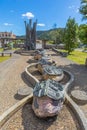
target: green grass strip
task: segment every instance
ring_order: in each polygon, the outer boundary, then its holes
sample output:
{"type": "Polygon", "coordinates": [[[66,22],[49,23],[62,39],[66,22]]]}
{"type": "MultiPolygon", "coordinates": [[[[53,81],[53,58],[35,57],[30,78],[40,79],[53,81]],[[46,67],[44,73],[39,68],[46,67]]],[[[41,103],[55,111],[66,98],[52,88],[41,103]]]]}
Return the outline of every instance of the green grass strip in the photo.
{"type": "Polygon", "coordinates": [[[3,52],[3,48],[0,48],[0,52],[3,52]]]}
{"type": "MultiPolygon", "coordinates": [[[[75,62],[75,63],[80,64],[85,64],[85,61],[87,57],[87,52],[85,52],[74,50],[71,54],[67,56],[67,60],[68,59],[75,62]]],[[[66,52],[68,51],[61,49],[57,49],[62,52],[66,52]]]]}
{"type": "Polygon", "coordinates": [[[79,64],[85,64],[85,61],[87,57],[87,52],[74,51],[69,55],[67,57],[68,59],[73,61],[79,64]]]}
{"type": "Polygon", "coordinates": [[[0,63],[4,61],[10,59],[8,58],[12,58],[9,56],[5,56],[1,57],[0,55],[0,63]]]}

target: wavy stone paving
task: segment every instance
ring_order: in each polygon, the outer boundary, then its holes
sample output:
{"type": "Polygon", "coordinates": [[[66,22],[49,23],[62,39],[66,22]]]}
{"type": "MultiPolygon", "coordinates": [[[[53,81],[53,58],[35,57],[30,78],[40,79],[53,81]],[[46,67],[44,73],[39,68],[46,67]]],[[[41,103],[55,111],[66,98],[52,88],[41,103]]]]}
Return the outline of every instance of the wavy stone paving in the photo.
{"type": "Polygon", "coordinates": [[[29,58],[29,56],[22,56],[15,54],[12,55],[14,56],[10,59],[4,62],[0,63],[0,115],[6,110],[13,105],[19,100],[17,96],[17,90],[22,87],[27,86],[27,85],[23,80],[23,73],[25,68],[28,64],[27,62],[29,58]]]}
{"type": "MultiPolygon", "coordinates": [[[[32,111],[31,106],[29,107],[28,108],[29,104],[27,105],[25,105],[23,109],[19,111],[10,119],[6,126],[1,129],[4,130],[13,130],[13,129],[17,130],[21,129],[22,130],[30,130],[28,129],[35,130],[54,130],[52,129],[56,130],[58,129],[63,130],[67,129],[68,130],[80,130],[80,129],[77,122],[75,121],[76,125],[74,124],[73,119],[72,121],[71,115],[73,115],[73,112],[70,116],[70,111],[66,111],[66,113],[63,113],[64,115],[59,114],[60,117],[62,117],[57,119],[60,119],[53,122],[50,123],[50,122],[45,123],[40,121],[38,124],[39,119],[38,121],[37,119],[31,111],[32,111]],[[69,115],[70,117],[68,119],[67,114],[69,115]],[[62,121],[59,120],[63,119],[62,120],[62,121]],[[67,121],[66,119],[67,118],[67,121]],[[58,123],[59,122],[61,123],[58,123]],[[64,124],[61,124],[62,123],[64,124]]],[[[20,86],[26,85],[22,79],[23,79],[23,75],[21,75],[24,69],[27,65],[26,61],[29,60],[29,56],[18,56],[16,60],[14,60],[14,64],[12,61],[12,65],[9,67],[7,67],[5,68],[6,70],[4,74],[1,74],[4,76],[6,76],[5,79],[4,80],[6,83],[6,79],[5,81],[6,77],[8,81],[7,80],[7,85],[5,82],[5,85],[10,86],[10,90],[7,86],[8,93],[7,91],[6,95],[8,96],[7,103],[6,100],[6,96],[5,96],[4,100],[1,102],[3,105],[1,106],[4,106],[2,109],[1,113],[2,111],[3,113],[3,108],[5,109],[4,110],[8,108],[13,104],[19,100],[17,99],[16,95],[15,95],[19,87],[20,88],[22,87],[20,86]],[[17,75],[16,76],[14,75],[12,79],[12,75],[10,72],[12,72],[17,75]],[[18,67],[18,71],[14,70],[18,67]],[[7,74],[10,76],[7,76],[5,75],[7,74]],[[2,103],[4,101],[5,105],[2,103]],[[11,82],[10,79],[11,79],[13,80],[11,82]],[[9,72],[9,68],[11,71],[9,72]],[[19,64],[22,63],[23,61],[23,64],[19,64]],[[17,66],[20,65],[20,67],[17,66]],[[10,81],[10,83],[8,82],[10,81]],[[15,69],[12,69],[13,68],[15,69]]],[[[76,85],[75,85],[74,89],[82,89],[86,90],[87,88],[87,83],[86,78],[87,76],[85,70],[86,72],[86,68],[83,65],[82,67],[70,61],[65,58],[63,58],[55,54],[54,52],[50,51],[49,52],[52,59],[57,61],[57,65],[62,66],[60,67],[70,71],[71,72],[75,75],[75,81],[76,85]],[[85,82],[81,82],[81,80],[83,81],[85,82]],[[81,73],[82,71],[82,75],[81,73]]],[[[2,89],[0,83],[0,90],[2,89]]],[[[64,105],[63,111],[66,107],[64,105]]],[[[87,112],[87,109],[83,110],[86,112],[87,112]]],[[[0,75],[3,80],[3,78],[2,77],[0,72],[0,75]]],[[[2,82],[3,86],[4,86],[4,82],[2,82]]],[[[2,92],[2,95],[4,95],[4,92],[2,92]]],[[[2,87],[5,89],[6,87],[2,87]]],[[[75,119],[73,117],[74,121],[75,119]]],[[[1,69],[0,71],[2,72],[1,69]]],[[[9,66],[9,64],[7,65],[9,66]]],[[[83,108],[85,108],[84,106],[83,108]]],[[[0,81],[1,83],[1,80],[0,81]]],[[[5,91],[6,93],[6,90],[5,91]]]]}
{"type": "MultiPolygon", "coordinates": [[[[59,56],[55,52],[49,51],[51,58],[55,61],[56,61],[58,66],[60,66],[60,67],[65,69],[66,70],[70,71],[74,76],[75,77],[75,81],[73,90],[81,90],[86,92],[87,95],[87,67],[86,67],[84,62],[84,65],[82,65],[76,64],[76,63],[69,60],[63,57],[59,56]]],[[[84,113],[87,119],[87,103],[84,105],[79,105],[79,106],[82,110],[84,113]]]]}

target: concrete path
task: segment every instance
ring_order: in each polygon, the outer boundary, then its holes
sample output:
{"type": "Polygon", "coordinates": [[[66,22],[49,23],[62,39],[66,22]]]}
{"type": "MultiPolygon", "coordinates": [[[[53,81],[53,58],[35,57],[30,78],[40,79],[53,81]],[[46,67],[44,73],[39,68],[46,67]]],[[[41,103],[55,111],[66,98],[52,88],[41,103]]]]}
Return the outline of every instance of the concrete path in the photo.
{"type": "MultiPolygon", "coordinates": [[[[20,99],[17,96],[17,90],[22,87],[25,86],[30,86],[31,88],[31,85],[27,83],[25,79],[24,78],[24,73],[23,73],[25,68],[28,64],[28,62],[27,61],[33,57],[31,56],[21,56],[17,54],[13,54],[12,58],[8,60],[3,62],[4,63],[0,63],[0,114],[6,110],[18,101],[20,99]]],[[[72,72],[75,77],[75,84],[73,89],[85,90],[83,91],[87,92],[87,67],[86,69],[85,65],[80,65],[73,62],[63,57],[59,56],[54,52],[50,51],[46,52],[49,53],[50,57],[55,61],[56,61],[58,66],[60,66],[60,67],[70,71],[71,72],[72,72]]],[[[81,108],[84,112],[87,118],[87,104],[85,105],[80,106],[81,108]]]]}
{"type": "MultiPolygon", "coordinates": [[[[64,69],[69,71],[73,74],[75,78],[74,87],[72,90],[74,89],[75,90],[82,90],[86,92],[87,94],[87,67],[86,67],[84,62],[84,65],[82,65],[76,64],[76,63],[69,60],[61,56],[57,56],[59,55],[54,52],[51,51],[49,52],[52,59],[58,63],[56,64],[62,68],[64,68],[64,69]]],[[[87,116],[87,104],[83,105],[79,105],[81,109],[82,109],[85,114],[86,118],[87,116]]]]}
{"type": "MultiPolygon", "coordinates": [[[[24,86],[33,87],[29,84],[28,84],[24,78],[24,73],[23,73],[25,68],[28,64],[28,62],[27,61],[33,57],[31,56],[21,56],[17,54],[13,54],[13,57],[7,61],[0,63],[0,114],[1,114],[10,107],[14,104],[19,100],[19,97],[17,95],[17,90],[22,87],[24,86]]],[[[30,128],[34,130],[35,129],[41,130],[43,129],[47,130],[62,129],[67,129],[66,126],[67,125],[70,130],[76,130],[75,123],[70,121],[72,121],[74,119],[75,122],[75,118],[70,118],[72,117],[71,115],[68,121],[68,119],[66,120],[67,115],[69,115],[70,110],[66,109],[68,113],[66,113],[62,111],[63,115],[64,116],[59,115],[58,118],[58,120],[52,124],[51,122],[51,127],[48,121],[46,125],[44,128],[43,122],[41,123],[35,118],[33,118],[34,116],[32,112],[32,110],[28,103],[27,105],[26,103],[25,110],[24,108],[16,113],[14,117],[10,120],[12,123],[7,124],[6,129],[1,129],[4,130],[10,130],[8,129],[13,130],[14,128],[23,130],[27,129],[26,130],[30,128]],[[65,119],[67,123],[63,122],[65,121],[63,120],[65,119]],[[61,121],[59,117],[63,117],[61,119],[61,121]],[[15,127],[14,125],[15,123],[15,127]],[[64,124],[65,123],[65,126],[64,124]],[[69,125],[71,126],[68,126],[69,125]]],[[[87,69],[85,66],[79,65],[63,57],[59,56],[54,52],[50,51],[46,52],[51,55],[50,56],[53,60],[57,62],[57,65],[64,69],[68,70],[74,74],[75,78],[75,85],[73,89],[77,89],[84,90],[87,92],[87,69]]],[[[87,117],[87,103],[86,105],[80,106],[83,111],[87,117]]]]}
{"type": "Polygon", "coordinates": [[[30,86],[30,84],[27,84],[27,83],[24,78],[24,73],[23,73],[26,66],[28,65],[27,60],[29,60],[29,56],[21,56],[17,54],[13,54],[12,58],[8,60],[1,63],[0,64],[0,114],[1,114],[10,107],[16,103],[19,99],[18,94],[17,96],[17,91],[18,89],[23,87],[30,86]]]}

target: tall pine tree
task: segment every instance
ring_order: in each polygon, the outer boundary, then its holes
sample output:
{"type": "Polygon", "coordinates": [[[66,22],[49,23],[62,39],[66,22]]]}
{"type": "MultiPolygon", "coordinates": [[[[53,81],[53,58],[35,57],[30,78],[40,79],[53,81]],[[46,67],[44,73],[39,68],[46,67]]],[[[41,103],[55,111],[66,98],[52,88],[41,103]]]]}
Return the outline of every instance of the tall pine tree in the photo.
{"type": "Polygon", "coordinates": [[[73,19],[69,17],[69,19],[68,19],[66,24],[64,38],[65,48],[68,52],[69,55],[70,53],[71,52],[72,52],[76,46],[77,40],[77,26],[78,28],[77,22],[76,24],[74,17],[73,19]]]}

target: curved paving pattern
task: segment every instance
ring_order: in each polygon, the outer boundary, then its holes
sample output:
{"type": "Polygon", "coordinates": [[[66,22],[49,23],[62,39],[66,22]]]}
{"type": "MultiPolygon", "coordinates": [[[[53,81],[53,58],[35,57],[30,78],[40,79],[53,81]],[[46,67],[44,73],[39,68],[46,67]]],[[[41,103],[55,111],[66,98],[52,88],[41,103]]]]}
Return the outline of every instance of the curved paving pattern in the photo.
{"type": "MultiPolygon", "coordinates": [[[[71,72],[70,74],[70,72],[63,69],[64,73],[68,76],[69,76],[69,78],[68,82],[64,85],[65,91],[65,97],[67,101],[67,103],[71,108],[76,115],[77,120],[78,119],[80,126],[82,130],[87,130],[87,120],[84,114],[77,104],[68,96],[68,93],[72,88],[74,80],[74,76],[73,76],[71,72]]],[[[28,68],[32,66],[32,64],[26,67],[26,69],[27,70],[26,73],[28,73],[28,77],[29,75],[28,79],[30,79],[31,75],[31,73],[30,75],[28,70],[30,69],[28,68]]],[[[38,78],[32,77],[33,78],[34,78],[36,84],[36,82],[40,82],[36,79],[38,78]]],[[[33,83],[33,80],[30,81],[33,83]]],[[[34,66],[36,65],[34,64],[33,64],[34,66]]]]}
{"type": "Polygon", "coordinates": [[[87,95],[85,91],[78,90],[75,90],[71,91],[71,96],[74,101],[78,104],[86,104],[87,102],[87,95]]]}
{"type": "MultiPolygon", "coordinates": [[[[35,120],[35,116],[33,119],[33,125],[32,122],[31,120],[34,115],[28,114],[29,112],[29,111],[30,111],[32,110],[30,106],[28,109],[30,110],[27,112],[29,118],[28,117],[28,124],[24,125],[25,128],[26,126],[26,130],[28,128],[33,130],[37,128],[35,124],[36,124],[37,124],[38,124],[38,130],[46,128],[46,129],[48,128],[46,127],[50,128],[48,130],[54,129],[60,129],[62,126],[62,129],[68,128],[72,130],[77,128],[75,126],[75,125],[76,123],[76,118],[75,120],[74,118],[75,122],[73,122],[72,121],[72,117],[71,119],[72,115],[71,117],[69,110],[70,112],[69,108],[66,108],[65,104],[63,108],[64,109],[66,110],[62,110],[58,117],[57,117],[58,119],[56,120],[54,125],[51,124],[55,121],[48,122],[50,121],[48,119],[47,124],[46,126],[46,120],[44,123],[44,120],[42,125],[41,120],[39,121],[39,119],[36,119],[35,120]],[[65,114],[67,116],[67,120],[71,122],[69,123],[68,124],[64,117],[65,114]],[[73,129],[71,128],[71,124],[73,125],[73,129]],[[31,122],[30,124],[32,124],[32,125],[33,126],[29,125],[29,122],[31,122]],[[49,127],[48,127],[49,126],[49,123],[52,123],[50,124],[51,126],[49,127]],[[29,115],[31,115],[31,117],[30,117],[29,115]],[[36,120],[37,120],[37,123],[36,122],[36,120]],[[41,126],[40,124],[41,122],[41,126]],[[75,123],[74,125],[73,123],[74,123],[75,123]],[[38,123],[39,122],[39,125],[38,123]]],[[[26,98],[24,98],[20,103],[20,105],[17,104],[16,110],[15,111],[15,106],[12,106],[14,107],[10,109],[10,112],[13,113],[18,110],[21,106],[23,106],[24,101],[23,100],[27,101],[26,100],[26,98]]],[[[12,119],[15,123],[15,120],[16,120],[16,126],[18,122],[18,127],[19,129],[20,120],[19,115],[20,117],[20,114],[18,111],[17,113],[19,113],[19,114],[16,114],[12,119]],[[14,120],[14,117],[17,118],[14,120]]],[[[33,82],[35,79],[35,82],[39,82],[38,80],[27,71],[26,72],[28,77],[26,78],[31,79],[31,82],[34,86],[33,82]]],[[[9,124],[7,122],[7,125],[5,125],[5,128],[8,130],[12,128],[13,130],[14,126],[15,128],[14,123],[13,124],[11,120],[9,124]]],[[[74,80],[70,78],[69,82],[65,85],[70,85],[73,81],[74,80]]],[[[36,64],[32,64],[28,66],[25,70],[33,65],[34,65],[36,64]]],[[[7,118],[8,118],[10,113],[7,112],[7,118]]],[[[79,129],[80,129],[78,125],[77,123],[78,130],[79,129]]],[[[25,109],[26,112],[26,106],[24,107],[25,109]]],[[[20,127],[22,130],[23,128],[21,128],[21,125],[20,126],[20,127]]],[[[28,97],[30,99],[28,96],[27,99],[28,101],[28,97]]],[[[67,71],[66,73],[68,73],[67,71]]],[[[28,81],[30,81],[29,79],[28,81]]],[[[31,113],[33,112],[30,112],[31,113]]]]}
{"type": "MultiPolygon", "coordinates": [[[[83,127],[84,130],[87,130],[84,128],[87,128],[87,127],[83,127]]],[[[87,122],[83,122],[86,123],[87,125],[87,122]]],[[[67,95],[66,97],[68,98],[67,95]]],[[[85,124],[85,126],[86,126],[86,125],[85,124]]]]}

